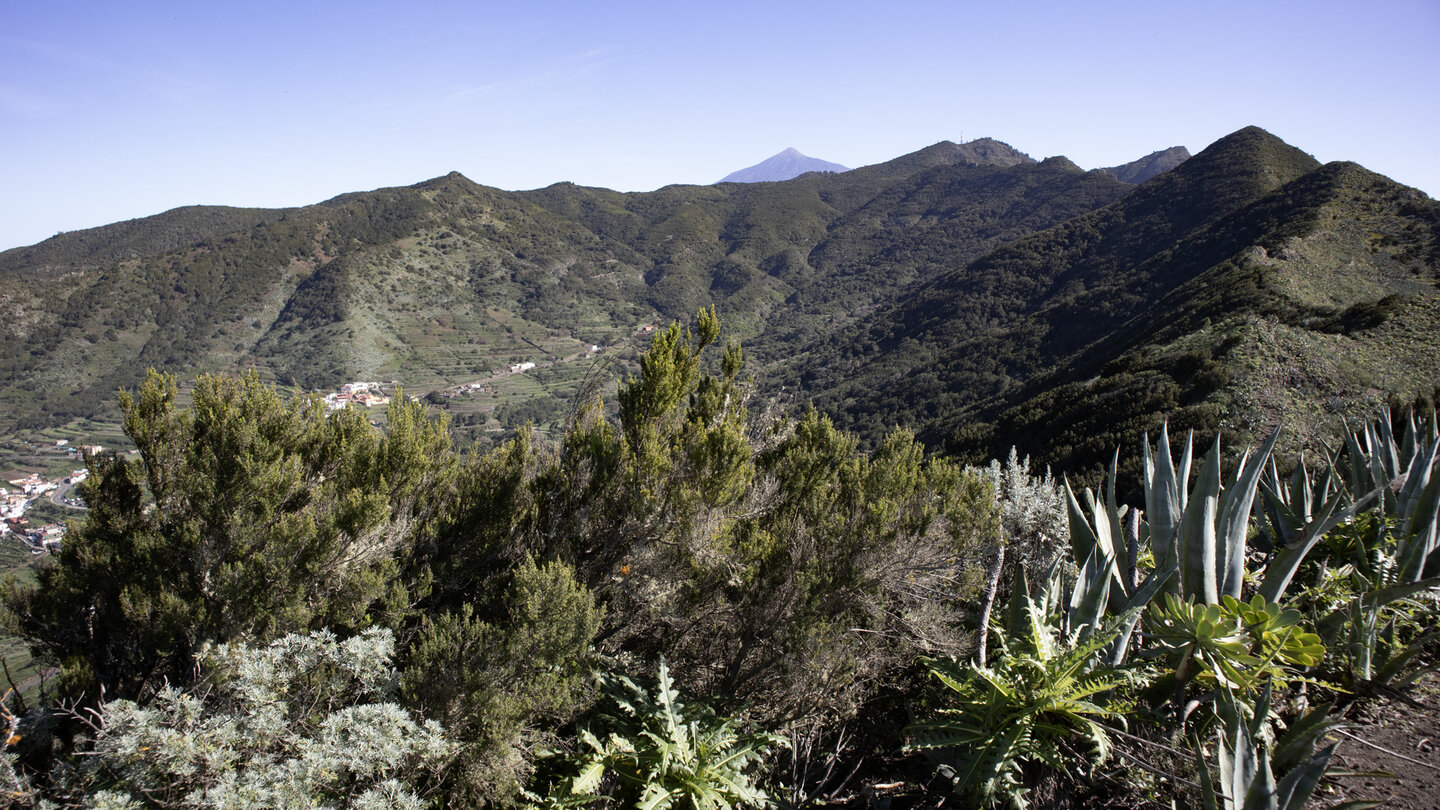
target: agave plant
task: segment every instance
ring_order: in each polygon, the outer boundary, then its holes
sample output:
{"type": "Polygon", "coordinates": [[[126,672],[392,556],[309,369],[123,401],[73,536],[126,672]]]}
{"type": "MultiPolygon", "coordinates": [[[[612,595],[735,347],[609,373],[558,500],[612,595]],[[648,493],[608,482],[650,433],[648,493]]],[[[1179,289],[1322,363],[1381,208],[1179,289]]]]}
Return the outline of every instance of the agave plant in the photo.
{"type": "Polygon", "coordinates": [[[1382,686],[1399,688],[1409,685],[1427,672],[1440,667],[1440,661],[1421,665],[1419,657],[1430,642],[1440,636],[1440,630],[1425,631],[1412,615],[1429,607],[1414,600],[1416,596],[1440,585],[1440,577],[1412,583],[1379,584],[1375,578],[1365,576],[1353,565],[1347,564],[1335,572],[1323,571],[1321,575],[1344,582],[1348,598],[1317,622],[1317,629],[1325,645],[1342,652],[1333,668],[1344,685],[1351,689],[1369,690],[1382,686]]]}
{"type": "MultiPolygon", "coordinates": [[[[1266,688],[1252,712],[1245,702],[1226,689],[1219,689],[1216,696],[1218,773],[1208,765],[1197,742],[1196,748],[1203,804],[1206,810],[1302,810],[1325,773],[1335,748],[1334,743],[1316,752],[1317,743],[1340,723],[1329,716],[1330,705],[1323,705],[1302,713],[1271,746],[1264,741],[1273,734],[1266,728],[1270,711],[1270,691],[1266,688]],[[1216,790],[1217,775],[1220,789],[1216,790]]],[[[1349,808],[1368,807],[1372,803],[1351,803],[1349,808]]]]}
{"type": "MultiPolygon", "coordinates": [[[[1277,538],[1296,537],[1276,553],[1270,567],[1276,571],[1275,583],[1298,572],[1301,558],[1314,547],[1322,558],[1309,564],[1316,578],[1304,600],[1316,614],[1316,627],[1325,645],[1341,653],[1333,669],[1350,688],[1405,684],[1427,670],[1415,665],[1416,656],[1436,634],[1413,632],[1408,617],[1417,596],[1438,586],[1437,526],[1440,522],[1440,438],[1436,435],[1433,415],[1428,424],[1409,416],[1403,436],[1398,438],[1386,411],[1379,418],[1347,433],[1344,448],[1313,483],[1303,465],[1283,485],[1273,466],[1264,488],[1272,532],[1277,538]],[[1308,535],[1293,528],[1302,522],[1321,523],[1326,535],[1308,535]]],[[[1275,588],[1262,588],[1261,592],[1274,599],[1275,588]]]]}
{"type": "Polygon", "coordinates": [[[572,774],[552,787],[544,797],[531,793],[526,798],[545,807],[576,807],[606,800],[612,795],[641,810],[664,810],[674,807],[708,810],[770,806],[774,801],[748,771],[773,749],[786,744],[778,734],[742,732],[737,717],[720,717],[702,703],[684,704],[670,677],[667,665],[661,660],[654,693],[625,676],[603,673],[599,677],[610,709],[580,731],[581,750],[571,759],[572,774]]]}
{"type": "Polygon", "coordinates": [[[1124,722],[1123,712],[1105,698],[1116,689],[1138,683],[1139,672],[1110,666],[1101,651],[1133,624],[1135,611],[1112,618],[1082,640],[1067,640],[1043,606],[1027,599],[1026,631],[1013,638],[1000,637],[1002,650],[993,667],[936,660],[928,662],[931,674],[950,690],[953,702],[934,719],[912,725],[908,730],[912,740],[906,750],[924,751],[936,757],[950,774],[956,793],[968,794],[985,807],[1002,800],[1021,810],[1028,806],[1022,768],[1033,761],[1065,774],[1074,758],[1069,747],[1077,740],[1086,740],[1096,764],[1108,757],[1110,742],[1101,720],[1124,722]]]}
{"type": "MultiPolygon", "coordinates": [[[[1279,435],[1273,432],[1257,453],[1244,452],[1228,480],[1222,476],[1218,435],[1190,486],[1193,436],[1187,437],[1178,467],[1172,461],[1167,430],[1163,427],[1160,439],[1153,450],[1146,438],[1144,449],[1144,486],[1147,514],[1147,532],[1157,570],[1175,566],[1179,575],[1166,585],[1166,592],[1205,604],[1218,604],[1222,596],[1241,599],[1247,576],[1248,540],[1255,501],[1265,472],[1279,435]]],[[[1265,490],[1272,506],[1285,505],[1284,546],[1275,551],[1260,577],[1258,590],[1269,602],[1279,602],[1303,561],[1324,535],[1341,522],[1348,521],[1379,494],[1373,489],[1362,495],[1336,493],[1318,505],[1296,503],[1297,510],[1288,508],[1289,500],[1281,496],[1278,475],[1274,475],[1265,490]]]]}
{"type": "Polygon", "coordinates": [[[1440,566],[1440,488],[1440,440],[1433,415],[1428,423],[1423,423],[1410,416],[1403,439],[1397,440],[1387,411],[1379,419],[1347,433],[1346,448],[1347,464],[1341,466],[1348,491],[1354,493],[1370,490],[1380,493],[1382,511],[1394,526],[1395,558],[1398,565],[1397,581],[1405,583],[1418,582],[1440,566]]]}
{"type": "MultiPolygon", "coordinates": [[[[1102,505],[1088,488],[1084,492],[1089,515],[1067,481],[1065,485],[1068,506],[1070,547],[1074,560],[1080,563],[1079,573],[1071,588],[1072,594],[1063,626],[1084,635],[1102,626],[1104,621],[1119,615],[1132,615],[1137,621],[1141,611],[1170,580],[1178,568],[1174,565],[1150,570],[1143,581],[1139,581],[1137,572],[1142,540],[1149,534],[1138,514],[1117,504],[1115,490],[1118,450],[1106,478],[1105,501],[1102,505]],[[1122,572],[1120,547],[1121,523],[1128,510],[1130,514],[1131,527],[1125,548],[1124,567],[1122,572]]],[[[1115,637],[1108,652],[1110,663],[1118,667],[1125,659],[1134,626],[1133,621],[1115,637]]]]}

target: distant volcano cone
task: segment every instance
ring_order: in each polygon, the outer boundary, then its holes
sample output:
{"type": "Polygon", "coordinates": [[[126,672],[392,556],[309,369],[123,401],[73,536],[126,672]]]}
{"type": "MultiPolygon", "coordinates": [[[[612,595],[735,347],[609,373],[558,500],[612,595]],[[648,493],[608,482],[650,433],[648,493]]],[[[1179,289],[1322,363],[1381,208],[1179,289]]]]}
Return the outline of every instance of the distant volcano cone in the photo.
{"type": "Polygon", "coordinates": [[[844,172],[850,170],[845,166],[806,156],[794,148],[788,148],[756,165],[729,174],[718,182],[768,182],[788,180],[809,172],[844,172]]]}

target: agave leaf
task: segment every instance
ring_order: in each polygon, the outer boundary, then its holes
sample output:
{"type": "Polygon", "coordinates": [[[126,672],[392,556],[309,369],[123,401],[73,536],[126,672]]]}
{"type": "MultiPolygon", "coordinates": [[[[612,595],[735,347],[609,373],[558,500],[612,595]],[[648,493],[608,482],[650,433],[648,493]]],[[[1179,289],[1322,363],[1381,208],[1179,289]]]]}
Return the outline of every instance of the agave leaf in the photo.
{"type": "Polygon", "coordinates": [[[1356,493],[1365,491],[1375,488],[1375,483],[1371,481],[1370,470],[1365,453],[1355,432],[1347,429],[1346,434],[1346,453],[1349,464],[1347,470],[1349,490],[1356,493]]]}
{"type": "Polygon", "coordinates": [[[1398,473],[1398,459],[1392,464],[1387,464],[1387,456],[1392,454],[1393,448],[1385,446],[1381,438],[1381,433],[1374,422],[1367,422],[1364,429],[1368,451],[1366,460],[1369,466],[1369,479],[1371,487],[1382,488],[1380,510],[1382,514],[1394,514],[1395,499],[1389,488],[1389,484],[1398,473]]]}
{"type": "Polygon", "coordinates": [[[1217,546],[1216,523],[1220,498],[1220,445],[1218,435],[1203,464],[1181,521],[1178,537],[1178,552],[1180,561],[1181,593],[1211,605],[1219,600],[1219,583],[1217,579],[1217,546]]]}
{"type": "Polygon", "coordinates": [[[1393,688],[1401,690],[1405,689],[1411,686],[1427,673],[1440,671],[1440,661],[1436,661],[1418,668],[1403,676],[1392,678],[1390,682],[1393,688]]]}
{"type": "MultiPolygon", "coordinates": [[[[1171,456],[1167,425],[1162,425],[1161,435],[1153,455],[1147,436],[1144,445],[1144,487],[1146,507],[1151,534],[1151,545],[1158,567],[1165,568],[1178,561],[1177,532],[1186,504],[1186,489],[1178,479],[1171,456]]],[[[1187,479],[1190,450],[1188,438],[1185,453],[1184,473],[1187,479]]]]}
{"type": "Polygon", "coordinates": [[[1288,588],[1290,582],[1306,556],[1326,533],[1342,522],[1348,521],[1378,495],[1379,490],[1373,490],[1365,496],[1351,503],[1344,509],[1339,508],[1345,497],[1339,493],[1332,494],[1318,510],[1316,516],[1305,526],[1299,539],[1277,552],[1265,570],[1264,578],[1258,592],[1271,602],[1278,602],[1288,588]]]}
{"type": "Polygon", "coordinates": [[[1271,753],[1272,764],[1279,770],[1286,773],[1303,762],[1314,748],[1315,743],[1331,731],[1342,724],[1340,720],[1328,716],[1334,704],[1321,704],[1302,713],[1291,722],[1285,733],[1276,740],[1271,753]]]}
{"type": "Polygon", "coordinates": [[[1100,550],[1100,559],[1106,563],[1103,568],[1105,575],[1115,581],[1109,589],[1111,609],[1118,608],[1125,592],[1125,583],[1118,563],[1117,538],[1123,536],[1118,509],[1114,502],[1114,485],[1115,463],[1113,460],[1107,490],[1107,505],[1099,504],[1090,490],[1085,489],[1085,499],[1089,507],[1089,518],[1067,479],[1063,484],[1066,493],[1070,543],[1073,561],[1087,560],[1094,549],[1100,550]]]}
{"type": "Polygon", "coordinates": [[[1252,748],[1247,753],[1247,763],[1253,762],[1253,770],[1245,796],[1243,810],[1278,810],[1276,803],[1276,783],[1268,759],[1259,753],[1260,748],[1251,741],[1252,748]]]}
{"type": "Polygon", "coordinates": [[[1400,472],[1402,468],[1402,458],[1400,445],[1396,440],[1390,413],[1388,409],[1381,409],[1379,416],[1374,425],[1377,443],[1375,456],[1379,457],[1386,481],[1394,479],[1400,472]]]}
{"type": "Polygon", "coordinates": [[[1309,800],[1322,777],[1337,745],[1333,744],[1317,752],[1304,763],[1295,767],[1285,774],[1277,786],[1271,783],[1273,798],[1268,806],[1276,807],[1280,810],[1301,810],[1309,800]]]}
{"type": "Polygon", "coordinates": [[[1109,662],[1111,666],[1120,666],[1125,659],[1131,637],[1145,607],[1149,605],[1156,594],[1176,573],[1177,567],[1173,565],[1164,571],[1154,570],[1127,600],[1122,609],[1122,615],[1130,617],[1119,630],[1115,641],[1110,651],[1109,662]]]}
{"type": "MultiPolygon", "coordinates": [[[[1128,559],[1129,551],[1125,539],[1126,535],[1123,527],[1121,509],[1117,502],[1116,487],[1119,452],[1118,446],[1112,458],[1106,481],[1104,510],[1109,522],[1109,531],[1112,543],[1111,552],[1112,559],[1111,572],[1114,581],[1111,586],[1109,607],[1112,612],[1117,612],[1131,586],[1122,570],[1122,561],[1128,559]]],[[[1135,560],[1128,560],[1128,565],[1133,567],[1135,560]]],[[[1096,520],[1101,519],[1097,509],[1096,520]]]]}
{"type": "Polygon", "coordinates": [[[1429,632],[1415,639],[1400,652],[1391,656],[1375,674],[1375,680],[1383,685],[1393,683],[1397,686],[1407,685],[1422,676],[1425,672],[1440,668],[1440,660],[1424,667],[1402,679],[1398,677],[1400,673],[1417,655],[1421,653],[1429,642],[1440,635],[1440,628],[1429,632]]]}
{"type": "Polygon", "coordinates": [[[1217,733],[1219,740],[1217,747],[1217,760],[1219,768],[1219,777],[1224,805],[1227,809],[1236,808],[1244,793],[1243,785],[1237,792],[1237,765],[1234,745],[1227,743],[1223,729],[1217,733]]]}
{"type": "Polygon", "coordinates": [[[1194,430],[1187,431],[1186,441],[1178,468],[1178,489],[1180,500],[1179,502],[1181,513],[1188,507],[1188,494],[1191,490],[1189,484],[1189,479],[1192,467],[1194,430]]]}
{"type": "Polygon", "coordinates": [[[1258,483],[1279,436],[1279,429],[1273,431],[1258,453],[1247,459],[1242,457],[1234,483],[1221,496],[1219,507],[1218,541],[1223,552],[1224,573],[1220,591],[1239,598],[1245,574],[1246,538],[1258,483]]]}
{"type": "Polygon", "coordinates": [[[1070,625],[1082,640],[1100,626],[1101,618],[1108,603],[1112,579],[1110,575],[1114,559],[1103,556],[1105,549],[1100,545],[1096,545],[1082,566],[1076,581],[1070,607],[1070,625]]]}
{"type": "Polygon", "coordinates": [[[1404,481],[1396,498],[1397,514],[1403,517],[1415,514],[1418,510],[1418,501],[1434,475],[1436,457],[1440,450],[1440,443],[1430,446],[1428,451],[1414,454],[1406,468],[1404,481]]]}
{"type": "MultiPolygon", "coordinates": [[[[1102,541],[1101,532],[1108,532],[1108,525],[1092,526],[1067,478],[1062,482],[1066,494],[1069,529],[1069,538],[1073,560],[1084,560],[1091,556],[1093,550],[1110,540],[1107,535],[1102,541]]],[[[1085,495],[1093,510],[1094,502],[1093,494],[1086,488],[1085,495]]]]}
{"type": "Polygon", "coordinates": [[[1253,712],[1248,713],[1242,702],[1228,689],[1216,690],[1215,708],[1222,725],[1217,731],[1221,781],[1225,788],[1227,806],[1249,810],[1268,778],[1273,794],[1273,777],[1256,741],[1258,724],[1262,723],[1269,706],[1269,692],[1268,687],[1262,693],[1253,712]]]}
{"type": "Polygon", "coordinates": [[[1203,747],[1198,739],[1193,740],[1192,748],[1195,752],[1197,771],[1200,784],[1204,810],[1221,810],[1219,800],[1214,789],[1214,775],[1211,770],[1203,755],[1203,747]]]}
{"type": "Polygon", "coordinates": [[[1418,480],[1412,482],[1407,478],[1407,486],[1413,483],[1424,486],[1406,500],[1401,531],[1401,547],[1396,554],[1400,559],[1400,581],[1416,581],[1424,575],[1430,558],[1434,555],[1440,535],[1440,475],[1432,475],[1436,454],[1440,449],[1439,441],[1431,449],[1425,464],[1413,465],[1410,476],[1418,480]]]}
{"type": "Polygon", "coordinates": [[[1309,478],[1305,468],[1303,456],[1287,483],[1280,478],[1275,460],[1272,454],[1266,479],[1261,481],[1259,486],[1265,505],[1265,512],[1274,540],[1274,547],[1279,548],[1289,544],[1299,533],[1300,529],[1310,518],[1313,505],[1309,478]]]}
{"type": "MultiPolygon", "coordinates": [[[[1028,607],[1032,600],[1029,581],[1024,568],[1016,567],[1014,574],[1009,603],[1006,608],[1005,623],[1005,635],[1012,637],[1022,634],[1028,625],[1028,607]]],[[[1051,573],[1055,570],[1060,560],[1051,566],[1051,573]]],[[[1046,575],[1048,581],[1050,571],[1046,575]]]]}

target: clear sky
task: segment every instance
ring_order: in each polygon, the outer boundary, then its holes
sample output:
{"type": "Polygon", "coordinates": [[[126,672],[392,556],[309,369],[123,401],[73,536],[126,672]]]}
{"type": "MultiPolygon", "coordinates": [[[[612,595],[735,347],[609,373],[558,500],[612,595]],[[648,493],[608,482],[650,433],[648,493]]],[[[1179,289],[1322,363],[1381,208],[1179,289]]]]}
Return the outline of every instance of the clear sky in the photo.
{"type": "Polygon", "coordinates": [[[885,161],[939,141],[995,137],[1037,158],[1063,153],[1085,169],[1124,163],[1173,144],[1196,150],[1243,126],[1256,123],[1322,161],[1351,160],[1440,197],[1440,1],[1187,2],[784,2],[594,2],[395,2],[163,2],[2,0],[0,24],[0,249],[37,242],[51,235],[196,204],[278,207],[314,203],[344,192],[415,183],[456,169],[479,183],[510,189],[533,188],[564,180],[624,190],[647,190],[671,183],[709,183],[789,147],[852,167],[885,161]]]}

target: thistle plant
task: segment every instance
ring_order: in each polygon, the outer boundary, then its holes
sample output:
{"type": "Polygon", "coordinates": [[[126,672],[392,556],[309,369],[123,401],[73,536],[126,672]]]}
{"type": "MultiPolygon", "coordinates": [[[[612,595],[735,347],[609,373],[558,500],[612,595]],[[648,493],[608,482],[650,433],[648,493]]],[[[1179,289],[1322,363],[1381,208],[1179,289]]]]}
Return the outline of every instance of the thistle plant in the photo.
{"type": "Polygon", "coordinates": [[[1066,774],[1076,758],[1074,744],[1082,739],[1096,765],[1107,758],[1111,744],[1102,719],[1124,723],[1124,712],[1106,697],[1118,689],[1135,685],[1141,677],[1138,671],[1111,667],[1102,651],[1134,622],[1133,613],[1114,617],[1084,639],[1071,643],[1042,606],[1028,599],[1026,631],[1009,640],[1002,637],[1002,650],[992,667],[941,660],[928,661],[931,674],[952,692],[950,705],[939,710],[937,718],[911,725],[909,750],[927,752],[949,767],[955,790],[988,807],[1002,800],[1018,810],[1029,807],[1023,770],[1027,763],[1039,763],[1066,774]]]}
{"type": "Polygon", "coordinates": [[[770,733],[742,731],[739,717],[720,717],[702,703],[684,703],[662,659],[653,692],[625,676],[606,673],[599,675],[608,708],[579,731],[581,750],[562,760],[561,769],[570,773],[545,791],[545,795],[527,793],[528,800],[544,808],[584,806],[614,797],[641,810],[666,810],[671,807],[707,810],[770,806],[775,802],[749,771],[775,748],[785,744],[785,738],[770,733]]]}

